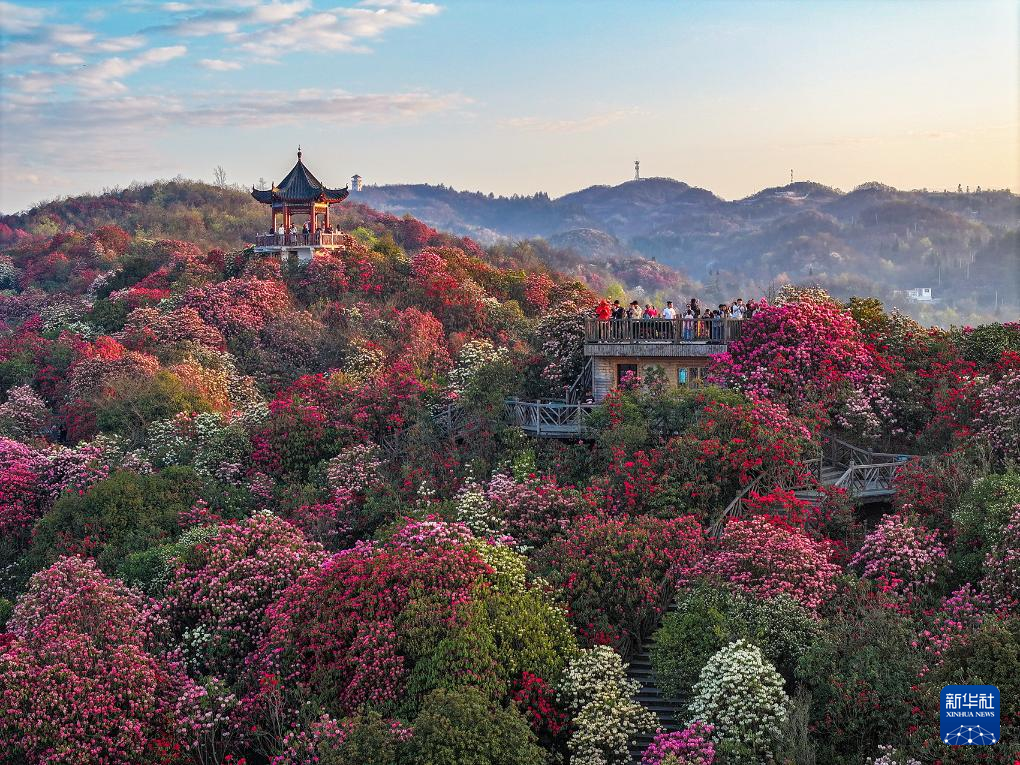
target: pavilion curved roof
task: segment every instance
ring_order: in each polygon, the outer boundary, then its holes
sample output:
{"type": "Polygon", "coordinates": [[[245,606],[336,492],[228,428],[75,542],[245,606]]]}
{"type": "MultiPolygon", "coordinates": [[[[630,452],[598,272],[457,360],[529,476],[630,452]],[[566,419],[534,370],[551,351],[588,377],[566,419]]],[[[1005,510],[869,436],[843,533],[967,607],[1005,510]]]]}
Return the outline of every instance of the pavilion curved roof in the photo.
{"type": "Polygon", "coordinates": [[[297,163],[282,181],[268,190],[252,189],[251,196],[259,202],[269,205],[276,202],[295,203],[307,203],[315,201],[330,202],[340,202],[350,194],[348,188],[334,189],[325,186],[304,166],[299,150],[297,163]]]}

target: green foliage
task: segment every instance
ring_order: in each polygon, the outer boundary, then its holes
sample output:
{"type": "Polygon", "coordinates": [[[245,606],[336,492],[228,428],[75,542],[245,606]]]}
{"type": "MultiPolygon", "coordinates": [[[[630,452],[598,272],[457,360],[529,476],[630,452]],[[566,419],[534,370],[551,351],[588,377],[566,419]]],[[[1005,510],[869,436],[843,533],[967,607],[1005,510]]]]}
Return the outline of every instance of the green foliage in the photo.
{"type": "Polygon", "coordinates": [[[871,297],[865,298],[854,296],[847,302],[846,307],[865,333],[871,335],[884,335],[889,328],[889,318],[886,314],[882,301],[877,298],[871,297]]]}
{"type": "Polygon", "coordinates": [[[168,419],[181,412],[209,412],[210,406],[201,396],[185,387],[177,376],[167,370],[160,370],[152,378],[120,377],[111,381],[105,394],[95,400],[97,426],[103,431],[122,435],[135,445],[143,441],[148,426],[155,421],[168,419]]]}
{"type": "Polygon", "coordinates": [[[402,765],[528,765],[545,765],[545,757],[526,721],[514,706],[504,708],[494,703],[477,689],[464,688],[455,690],[437,689],[425,699],[421,712],[414,721],[414,735],[401,754],[399,761],[402,765]]]}
{"type": "Polygon", "coordinates": [[[14,603],[10,600],[0,596],[0,630],[2,632],[14,610],[14,603]]]}
{"type": "Polygon", "coordinates": [[[35,569],[43,568],[61,555],[79,552],[94,556],[104,572],[113,575],[130,554],[143,552],[172,539],[178,531],[177,516],[190,508],[198,496],[201,483],[194,470],[178,467],[151,475],[141,475],[127,471],[119,471],[94,486],[83,495],[67,494],[60,498],[53,507],[37,524],[30,555],[35,569]]]}
{"type": "Polygon", "coordinates": [[[1020,328],[1015,324],[1009,324],[990,323],[956,332],[957,343],[966,359],[982,365],[988,365],[997,362],[1005,351],[1020,352],[1020,328]]]}
{"type": "MultiPolygon", "coordinates": [[[[925,710],[938,709],[940,702],[940,691],[946,685],[995,685],[1000,693],[1001,738],[1006,741],[1015,742],[1020,731],[1020,620],[1013,618],[1005,620],[989,617],[976,633],[954,643],[943,657],[943,661],[926,676],[919,690],[918,706],[925,710]]],[[[920,718],[921,725],[914,737],[917,753],[925,755],[925,761],[944,756],[945,750],[938,738],[938,715],[931,715],[920,718]]],[[[989,761],[982,751],[985,747],[953,747],[953,765],[989,761]]],[[[1011,762],[1014,758],[1007,756],[1005,760],[990,760],[996,762],[1011,762]]]]}
{"type": "Polygon", "coordinates": [[[393,734],[391,726],[379,713],[373,710],[367,710],[353,720],[342,743],[335,747],[325,744],[320,747],[318,762],[322,765],[393,765],[397,762],[398,754],[402,746],[400,742],[393,734]]]}
{"type": "Polygon", "coordinates": [[[908,620],[891,609],[873,603],[863,589],[840,597],[828,606],[833,614],[826,623],[825,635],[810,646],[797,665],[796,677],[812,695],[811,720],[817,735],[819,761],[836,765],[859,762],[861,752],[874,752],[880,744],[902,745],[913,720],[910,697],[921,667],[921,654],[910,645],[915,641],[915,631],[908,620]]]}
{"type": "Polygon", "coordinates": [[[988,475],[974,482],[952,513],[953,523],[956,534],[952,556],[958,575],[968,581],[977,581],[986,554],[998,542],[1002,528],[1008,523],[1013,507],[1020,503],[1020,472],[1011,470],[1004,473],[988,475]]]}
{"type": "Polygon", "coordinates": [[[769,599],[760,599],[738,591],[701,585],[679,597],[676,611],[667,614],[655,635],[651,658],[658,686],[666,695],[687,697],[701,670],[711,655],[730,642],[742,638],[760,648],[765,657],[789,680],[793,678],[797,661],[821,632],[817,622],[794,598],[784,595],[769,599]]]}
{"type": "Polygon", "coordinates": [[[101,299],[96,301],[86,318],[89,323],[106,333],[116,332],[122,330],[131,309],[126,301],[113,301],[105,299],[101,299]]]}

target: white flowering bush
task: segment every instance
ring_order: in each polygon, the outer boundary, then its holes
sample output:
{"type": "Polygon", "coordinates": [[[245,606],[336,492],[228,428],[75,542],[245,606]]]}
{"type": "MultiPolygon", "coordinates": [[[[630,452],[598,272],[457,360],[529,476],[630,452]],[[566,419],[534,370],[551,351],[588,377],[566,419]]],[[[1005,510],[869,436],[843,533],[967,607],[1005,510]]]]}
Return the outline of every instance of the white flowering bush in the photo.
{"type": "Polygon", "coordinates": [[[978,432],[1003,459],[1020,460],[1020,407],[1017,403],[1020,399],[1020,371],[1013,371],[1004,375],[1002,379],[981,391],[980,396],[981,409],[978,418],[978,432]]]}
{"type": "Polygon", "coordinates": [[[8,392],[6,401],[0,405],[0,436],[5,436],[16,439],[23,439],[36,435],[46,423],[50,417],[50,413],[45,403],[33,389],[26,385],[12,387],[8,392]]]}
{"type": "Polygon", "coordinates": [[[5,255],[0,257],[0,290],[16,290],[21,274],[21,270],[16,267],[11,257],[5,255]]]}
{"type": "Polygon", "coordinates": [[[878,748],[879,752],[879,756],[875,758],[868,758],[865,765],[921,765],[920,761],[899,752],[890,745],[880,745],[878,748]]]}
{"type": "Polygon", "coordinates": [[[480,371],[485,367],[495,363],[509,364],[511,360],[510,350],[502,347],[497,348],[493,343],[487,340],[472,340],[465,344],[459,352],[455,366],[449,375],[449,391],[459,397],[464,394],[475,380],[480,371]]]}
{"type": "Polygon", "coordinates": [[[728,755],[727,761],[756,763],[771,756],[789,715],[790,700],[784,690],[782,677],[756,646],[743,640],[737,640],[721,649],[709,659],[694,687],[695,697],[690,706],[691,722],[699,721],[714,725],[713,738],[720,746],[720,751],[728,755]]]}
{"type": "Polygon", "coordinates": [[[619,655],[609,646],[602,645],[579,651],[566,668],[560,683],[560,698],[564,706],[573,716],[573,732],[568,742],[572,765],[613,765],[630,761],[628,745],[639,733],[650,732],[656,728],[656,717],[633,698],[639,687],[638,683],[627,678],[624,665],[619,655]]]}
{"type": "Polygon", "coordinates": [[[356,444],[341,450],[339,454],[330,460],[326,469],[326,477],[330,489],[347,491],[353,493],[364,494],[380,486],[383,482],[381,470],[385,462],[377,445],[367,444],[356,444]]]}
{"type": "Polygon", "coordinates": [[[504,524],[496,511],[494,506],[488,499],[482,486],[469,476],[455,498],[455,519],[469,527],[475,536],[483,538],[494,536],[501,532],[504,524]]]}

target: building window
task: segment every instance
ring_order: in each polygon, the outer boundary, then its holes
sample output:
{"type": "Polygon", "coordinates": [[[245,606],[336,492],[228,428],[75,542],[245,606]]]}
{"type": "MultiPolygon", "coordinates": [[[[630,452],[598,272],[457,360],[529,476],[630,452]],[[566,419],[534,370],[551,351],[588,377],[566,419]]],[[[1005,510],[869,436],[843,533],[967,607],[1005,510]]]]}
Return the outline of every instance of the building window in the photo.
{"type": "Polygon", "coordinates": [[[677,385],[695,387],[702,385],[704,381],[705,367],[679,367],[677,374],[677,385]]]}
{"type": "Polygon", "coordinates": [[[621,384],[623,378],[629,374],[636,378],[638,369],[637,364],[631,364],[617,364],[617,385],[621,384]]]}

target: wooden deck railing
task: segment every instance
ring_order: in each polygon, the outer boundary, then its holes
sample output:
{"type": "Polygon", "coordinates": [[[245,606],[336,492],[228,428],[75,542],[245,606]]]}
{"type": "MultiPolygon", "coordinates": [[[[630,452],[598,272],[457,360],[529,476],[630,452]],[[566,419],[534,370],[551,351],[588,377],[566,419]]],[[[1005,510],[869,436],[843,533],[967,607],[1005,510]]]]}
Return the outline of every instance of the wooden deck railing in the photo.
{"type": "Polygon", "coordinates": [[[642,319],[602,320],[595,318],[585,318],[585,342],[596,343],[684,343],[723,344],[739,339],[743,320],[726,318],[706,319],[642,319]]]}
{"type": "Polygon", "coordinates": [[[599,406],[594,404],[555,402],[522,401],[515,399],[511,399],[506,402],[507,415],[511,423],[519,427],[530,435],[559,438],[578,438],[587,430],[587,418],[599,406]]]}
{"type": "Polygon", "coordinates": [[[301,231],[295,233],[271,234],[264,233],[255,235],[255,244],[260,247],[267,246],[342,246],[342,236],[341,232],[326,232],[318,231],[310,233],[307,237],[301,231]]]}

